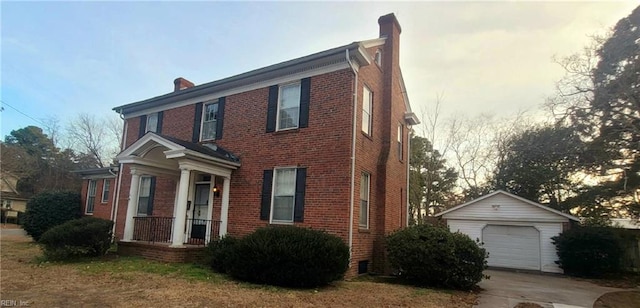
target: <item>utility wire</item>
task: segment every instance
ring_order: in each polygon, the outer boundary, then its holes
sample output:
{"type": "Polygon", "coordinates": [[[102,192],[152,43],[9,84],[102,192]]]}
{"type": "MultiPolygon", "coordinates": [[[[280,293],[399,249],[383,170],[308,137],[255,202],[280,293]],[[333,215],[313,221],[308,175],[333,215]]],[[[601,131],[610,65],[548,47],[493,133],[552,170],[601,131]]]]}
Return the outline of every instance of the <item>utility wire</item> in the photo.
{"type": "Polygon", "coordinates": [[[43,126],[46,126],[46,124],[45,124],[39,120],[36,119],[19,110],[11,105],[0,99],[0,102],[8,107],[9,107],[14,110],[28,118],[34,121],[43,126]]]}

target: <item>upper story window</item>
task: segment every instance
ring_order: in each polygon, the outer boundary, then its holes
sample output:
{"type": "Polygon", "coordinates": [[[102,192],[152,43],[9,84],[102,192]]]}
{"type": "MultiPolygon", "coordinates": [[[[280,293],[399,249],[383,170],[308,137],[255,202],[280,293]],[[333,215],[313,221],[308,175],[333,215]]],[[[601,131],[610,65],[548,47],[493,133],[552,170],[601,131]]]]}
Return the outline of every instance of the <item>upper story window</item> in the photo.
{"type": "Polygon", "coordinates": [[[201,140],[212,140],[216,139],[217,124],[218,116],[218,106],[219,106],[217,102],[213,103],[208,103],[204,105],[204,112],[202,126],[202,136],[201,140]]]}
{"type": "Polygon", "coordinates": [[[371,135],[372,119],[371,115],[373,102],[373,94],[369,88],[363,85],[363,98],[362,102],[363,102],[362,108],[363,112],[362,121],[362,130],[366,135],[371,135]]]}
{"type": "Polygon", "coordinates": [[[158,113],[153,113],[148,115],[147,116],[147,120],[146,129],[147,133],[149,131],[154,132],[158,132],[158,113]]]}
{"type": "Polygon", "coordinates": [[[378,49],[375,54],[374,58],[374,62],[380,67],[382,66],[382,53],[380,49],[378,49]]]}
{"type": "Polygon", "coordinates": [[[398,158],[399,160],[403,160],[403,135],[404,127],[402,124],[398,124],[397,139],[397,144],[398,150],[397,148],[398,158]]]}
{"type": "Polygon", "coordinates": [[[281,85],[274,85],[269,87],[268,98],[266,132],[268,133],[278,131],[308,127],[309,123],[309,110],[311,95],[311,78],[304,78],[299,81],[281,85]]]}
{"type": "Polygon", "coordinates": [[[92,214],[94,211],[95,200],[96,194],[96,181],[94,180],[89,180],[88,185],[87,201],[86,208],[85,212],[88,214],[92,214]]]}
{"type": "Polygon", "coordinates": [[[292,84],[288,84],[280,87],[280,90],[278,104],[278,119],[277,121],[278,125],[277,129],[280,130],[298,128],[299,123],[300,105],[300,83],[296,83],[292,84]]]}
{"type": "Polygon", "coordinates": [[[110,179],[104,179],[103,182],[102,194],[101,203],[106,203],[108,200],[109,195],[110,191],[110,179]]]}

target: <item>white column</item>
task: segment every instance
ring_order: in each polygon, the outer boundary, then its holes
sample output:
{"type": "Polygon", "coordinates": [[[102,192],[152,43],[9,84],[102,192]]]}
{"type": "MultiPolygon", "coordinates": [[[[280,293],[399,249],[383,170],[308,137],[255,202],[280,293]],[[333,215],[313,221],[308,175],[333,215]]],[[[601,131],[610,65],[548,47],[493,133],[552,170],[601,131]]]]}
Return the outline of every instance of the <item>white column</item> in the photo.
{"type": "Polygon", "coordinates": [[[172,247],[183,247],[184,242],[186,219],[187,205],[189,188],[190,178],[190,170],[185,168],[184,167],[181,171],[179,183],[178,195],[175,213],[176,213],[173,228],[172,247]]]}
{"type": "Polygon", "coordinates": [[[134,229],[134,217],[137,211],[137,205],[138,201],[139,189],[140,176],[135,170],[131,170],[131,179],[129,195],[125,223],[124,233],[123,237],[123,241],[131,241],[133,237],[134,229]]]}
{"type": "Polygon", "coordinates": [[[212,179],[209,188],[208,196],[207,219],[210,223],[207,227],[208,229],[205,234],[205,240],[207,244],[211,241],[211,237],[213,224],[213,215],[214,209],[213,211],[214,202],[215,194],[214,196],[213,188],[215,187],[216,181],[216,176],[212,174],[211,175],[212,179]]]}
{"type": "Polygon", "coordinates": [[[221,210],[221,214],[220,218],[221,220],[219,234],[221,237],[227,234],[228,218],[229,201],[230,183],[230,178],[225,176],[222,191],[221,210]]]}

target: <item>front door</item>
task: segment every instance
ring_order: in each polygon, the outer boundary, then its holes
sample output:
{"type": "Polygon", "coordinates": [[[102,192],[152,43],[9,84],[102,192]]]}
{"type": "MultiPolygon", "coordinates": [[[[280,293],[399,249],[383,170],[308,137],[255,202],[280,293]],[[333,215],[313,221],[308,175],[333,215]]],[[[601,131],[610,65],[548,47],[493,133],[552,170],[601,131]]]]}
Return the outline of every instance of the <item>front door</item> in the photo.
{"type": "Polygon", "coordinates": [[[206,236],[206,230],[207,228],[208,216],[209,196],[210,184],[196,184],[195,195],[193,210],[192,215],[192,219],[191,238],[204,241],[206,236]]]}

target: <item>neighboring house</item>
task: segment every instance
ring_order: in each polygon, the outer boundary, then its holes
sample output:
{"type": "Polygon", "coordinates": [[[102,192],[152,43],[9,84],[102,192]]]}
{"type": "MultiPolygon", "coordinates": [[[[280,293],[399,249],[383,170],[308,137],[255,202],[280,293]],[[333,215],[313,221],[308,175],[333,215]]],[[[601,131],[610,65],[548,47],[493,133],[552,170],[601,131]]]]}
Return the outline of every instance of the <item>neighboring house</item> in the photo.
{"type": "MultiPolygon", "coordinates": [[[[351,247],[351,266],[348,274],[385,271],[384,235],[407,225],[407,204],[409,141],[410,126],[420,123],[409,105],[399,64],[399,44],[400,26],[393,13],[379,18],[380,38],[353,43],[198,86],[182,78],[174,80],[174,92],[114,108],[125,120],[123,150],[117,157],[120,166],[115,191],[113,213],[120,252],[168,261],[188,261],[198,256],[201,250],[190,244],[203,244],[222,235],[242,236],[267,225],[294,225],[324,230],[341,238],[351,247]]],[[[110,218],[106,210],[98,215],[99,204],[93,203],[93,215],[110,218]]],[[[85,186],[92,185],[88,177],[85,186]]],[[[94,186],[100,189],[99,179],[94,186]]]]}
{"type": "Polygon", "coordinates": [[[2,215],[1,223],[5,223],[9,222],[18,223],[18,215],[22,215],[26,210],[26,204],[28,199],[21,196],[17,189],[18,178],[15,176],[6,172],[3,172],[0,178],[0,200],[2,215]]]}
{"type": "Polygon", "coordinates": [[[499,190],[435,215],[444,219],[452,232],[458,231],[484,243],[484,248],[489,252],[488,265],[494,267],[534,270],[548,272],[563,273],[562,269],[555,263],[558,259],[555,247],[552,242],[551,238],[558,235],[569,228],[572,222],[579,222],[578,218],[506,192],[499,190]]]}

